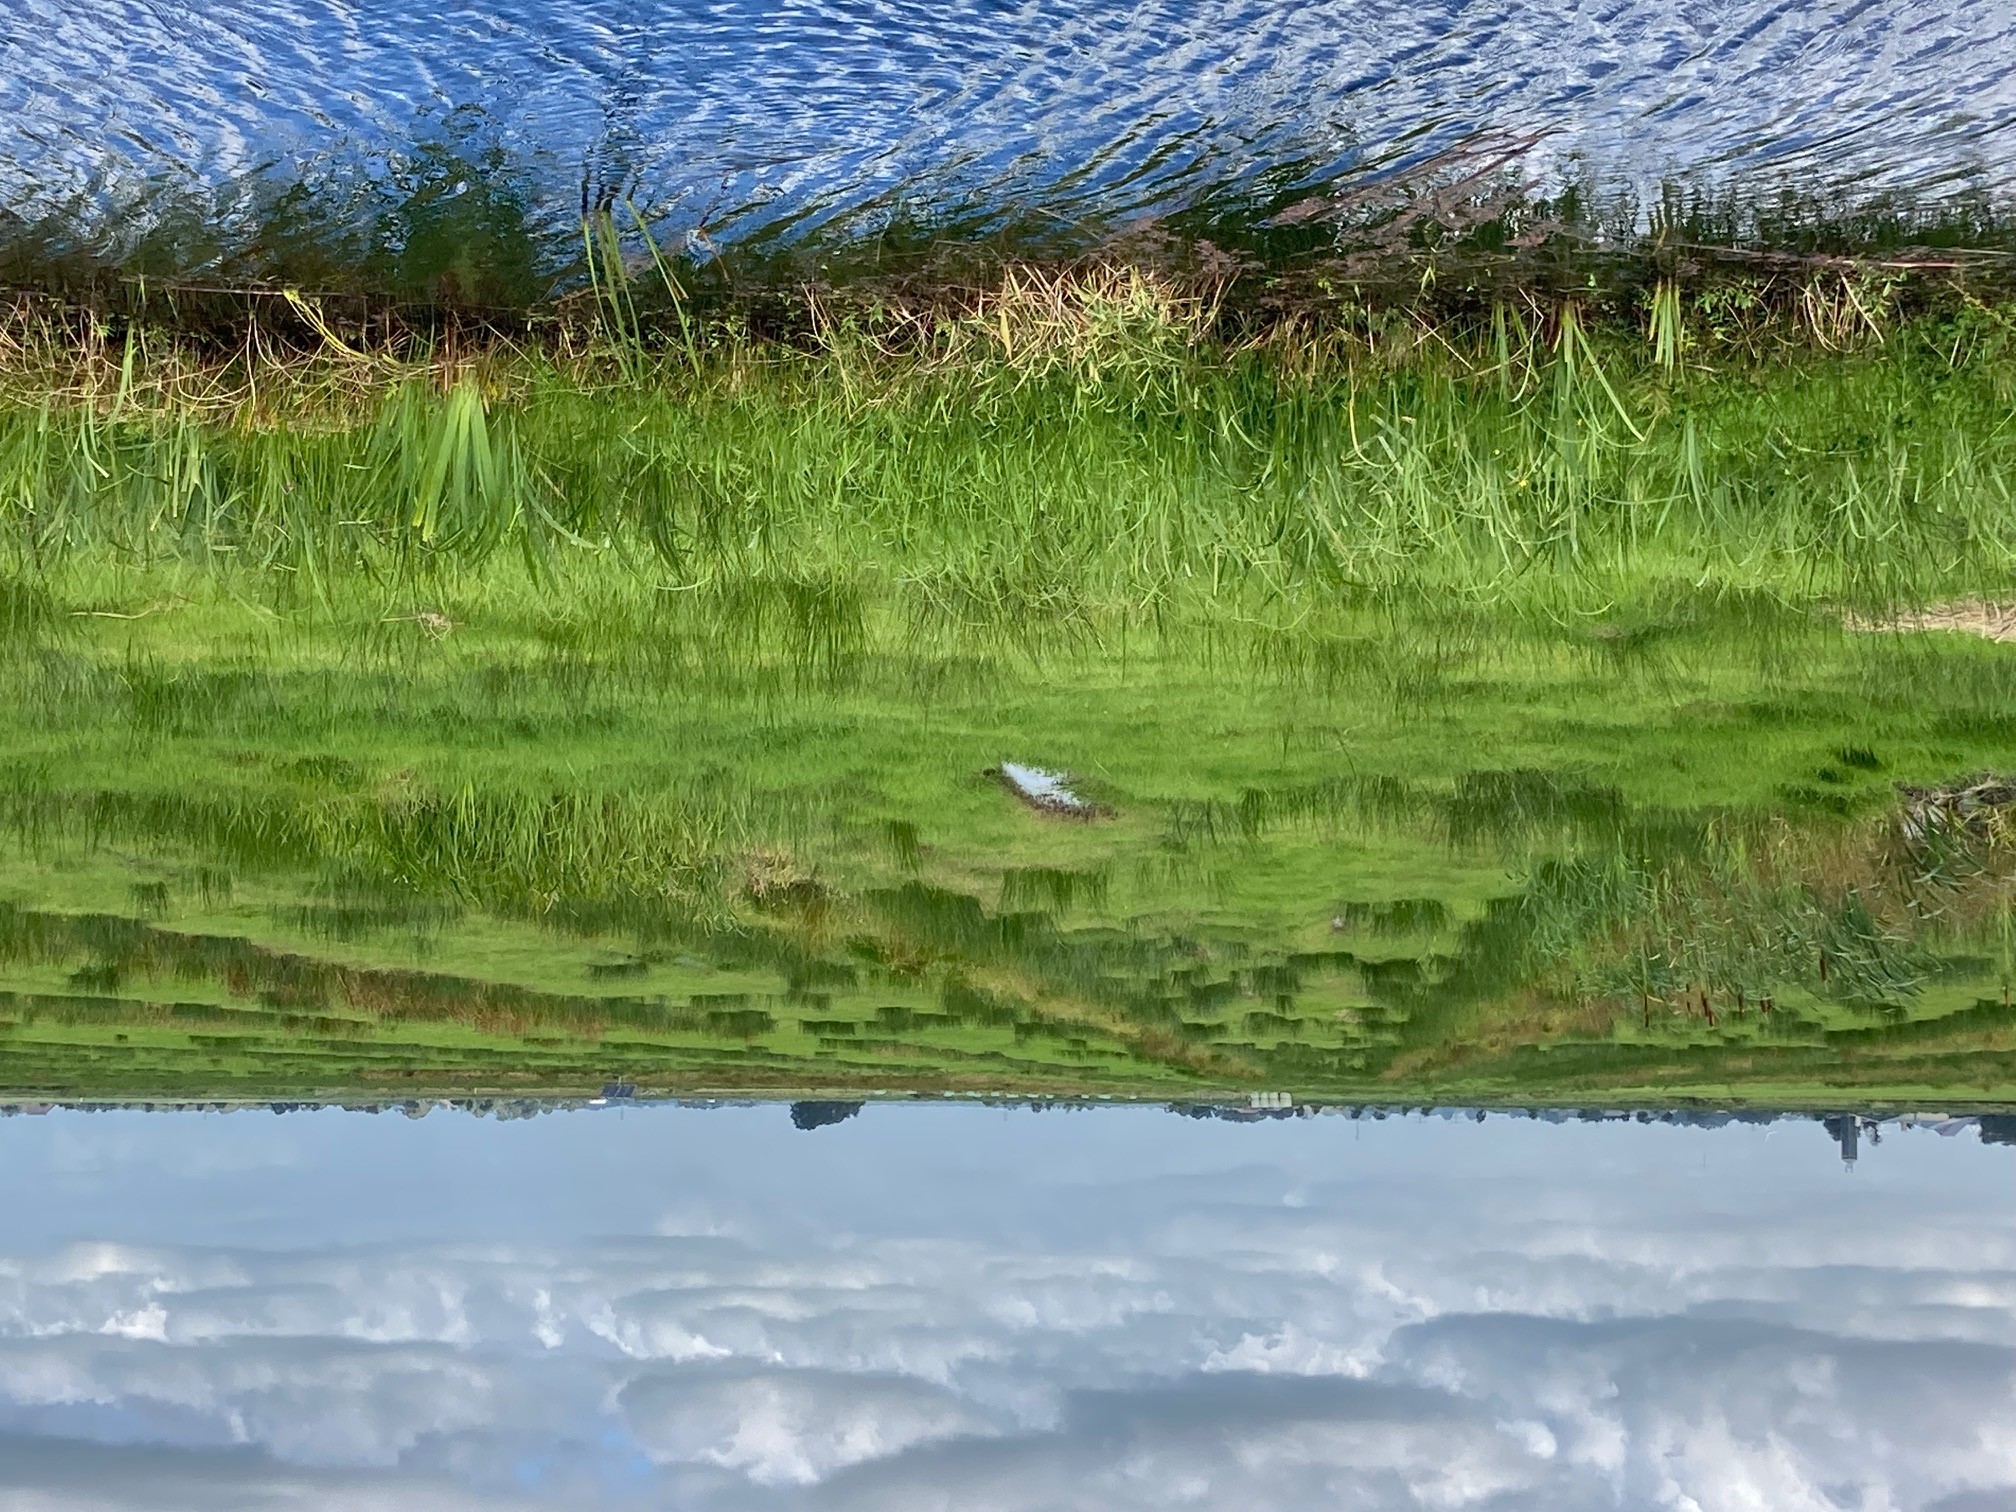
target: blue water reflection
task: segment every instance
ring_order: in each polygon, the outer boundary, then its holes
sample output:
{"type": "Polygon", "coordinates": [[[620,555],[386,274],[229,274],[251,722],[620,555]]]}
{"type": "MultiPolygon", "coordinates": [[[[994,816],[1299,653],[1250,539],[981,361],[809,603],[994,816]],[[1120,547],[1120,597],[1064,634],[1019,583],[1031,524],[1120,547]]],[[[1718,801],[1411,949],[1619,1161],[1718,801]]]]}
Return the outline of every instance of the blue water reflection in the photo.
{"type": "Polygon", "coordinates": [[[1237,1502],[1273,1508],[2005,1507],[2016,1491],[2016,1153],[2004,1127],[1602,1123],[1313,1117],[1239,1125],[1145,1109],[1038,1112],[886,1105],[803,1132],[774,1107],[604,1110],[501,1123],[462,1115],[54,1113],[0,1124],[0,1500],[10,1508],[543,1507],[1158,1508],[1237,1502]]]}
{"type": "Polygon", "coordinates": [[[783,228],[873,230],[899,215],[1034,206],[1066,219],[1176,206],[1207,192],[1420,161],[1483,132],[1536,134],[1524,165],[1542,188],[1580,179],[1645,188],[1666,175],[1941,195],[1963,185],[2006,190],[2016,161],[2016,10],[2002,0],[1657,0],[1566,8],[1549,0],[1126,0],[578,0],[411,7],[379,0],[198,4],[186,0],[17,0],[0,11],[0,205],[26,220],[82,216],[113,243],[145,228],[130,208],[144,187],[215,191],[306,179],[332,198],[396,186],[418,144],[442,144],[534,186],[534,219],[560,237],[586,202],[634,197],[670,236],[705,226],[716,240],[783,228]]]}

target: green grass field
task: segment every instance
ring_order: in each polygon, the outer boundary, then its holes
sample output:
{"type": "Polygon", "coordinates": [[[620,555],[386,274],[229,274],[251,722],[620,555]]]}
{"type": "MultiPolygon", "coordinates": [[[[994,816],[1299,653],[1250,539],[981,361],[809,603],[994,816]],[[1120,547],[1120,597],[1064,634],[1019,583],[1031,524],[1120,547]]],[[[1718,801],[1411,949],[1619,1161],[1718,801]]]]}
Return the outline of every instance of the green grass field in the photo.
{"type": "Polygon", "coordinates": [[[2007,1010],[2010,855],[1997,819],[1930,847],[1900,831],[1897,787],[2016,767],[2016,649],[1960,633],[1858,629],[1913,607],[2016,593],[2016,366],[1999,310],[1876,325],[1829,350],[1685,328],[1662,345],[1553,315],[1291,351],[1202,347],[1151,290],[1111,288],[1059,335],[1027,314],[907,352],[842,329],[817,349],[489,351],[453,364],[360,353],[223,368],[137,340],[85,359],[20,345],[0,383],[0,827],[0,1093],[80,1098],[575,1090],[624,1079],[658,1090],[991,1090],[1175,1097],[1256,1088],[1405,1099],[2016,1102],[2016,1015],[2007,1010]],[[1035,812],[988,773],[1005,760],[1059,770],[1109,812],[1088,822],[1035,812]]]}

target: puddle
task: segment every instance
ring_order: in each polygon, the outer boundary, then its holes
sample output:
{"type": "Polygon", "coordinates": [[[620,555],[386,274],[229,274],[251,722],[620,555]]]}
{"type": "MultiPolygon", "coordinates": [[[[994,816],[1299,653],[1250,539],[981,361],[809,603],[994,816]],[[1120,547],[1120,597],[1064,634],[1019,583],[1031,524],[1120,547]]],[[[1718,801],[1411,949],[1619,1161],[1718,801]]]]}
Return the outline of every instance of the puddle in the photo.
{"type": "Polygon", "coordinates": [[[1028,806],[1041,812],[1072,818],[1089,819],[1110,815],[1110,809],[1085,799],[1072,790],[1071,779],[1064,774],[1004,761],[996,771],[1007,789],[1028,806]]]}

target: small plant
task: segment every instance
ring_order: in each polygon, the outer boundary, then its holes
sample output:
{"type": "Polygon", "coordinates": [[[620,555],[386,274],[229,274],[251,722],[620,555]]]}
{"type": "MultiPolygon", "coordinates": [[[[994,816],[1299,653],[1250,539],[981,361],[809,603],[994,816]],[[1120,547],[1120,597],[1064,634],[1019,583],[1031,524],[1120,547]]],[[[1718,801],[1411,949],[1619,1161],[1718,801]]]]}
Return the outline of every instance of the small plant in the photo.
{"type": "Polygon", "coordinates": [[[1670,373],[1680,365],[1685,335],[1682,319],[1681,296],[1677,284],[1670,280],[1662,280],[1655,288],[1649,302],[1647,334],[1653,350],[1653,360],[1658,367],[1670,373]]]}

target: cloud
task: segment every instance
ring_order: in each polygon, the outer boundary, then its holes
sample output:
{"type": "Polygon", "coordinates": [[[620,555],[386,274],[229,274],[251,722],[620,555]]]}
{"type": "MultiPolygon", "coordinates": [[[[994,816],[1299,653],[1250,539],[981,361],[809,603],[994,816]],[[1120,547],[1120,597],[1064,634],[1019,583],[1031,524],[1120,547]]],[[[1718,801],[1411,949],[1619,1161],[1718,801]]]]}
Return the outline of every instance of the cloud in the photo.
{"type": "Polygon", "coordinates": [[[1450,1316],[1410,1328],[1392,1339],[1385,1373],[1433,1383],[1502,1412],[1531,1414],[1549,1425],[1564,1457],[1616,1475],[1622,1506],[1826,1509],[1855,1504],[1861,1488],[1883,1486],[1918,1495],[1924,1487],[1998,1489],[2016,1499],[2016,1420],[1989,1404],[2016,1402],[2016,1350],[1943,1339],[1868,1339],[1741,1318],[1686,1313],[1664,1317],[1581,1321],[1523,1316],[1450,1316]]]}
{"type": "Polygon", "coordinates": [[[2016,1219],[1982,1207],[1972,1186],[1912,1183],[1884,1200],[1910,1220],[1871,1226],[1856,1190],[1725,1184],[1658,1188],[1633,1167],[1564,1171],[1537,1158],[1515,1181],[1369,1165],[1346,1178],[1318,1171],[1140,1172],[1131,1157],[1047,1183],[1041,1171],[1013,1171],[1020,1224],[987,1226],[905,1169],[909,1205],[864,1203],[853,1228],[730,1193],[716,1222],[698,1193],[681,1194],[682,1223],[609,1238],[543,1233],[484,1242],[340,1244],[309,1232],[262,1248],[85,1242],[0,1257],[0,1506],[15,1507],[664,1506],[730,1512],[1184,1508],[1235,1501],[1272,1509],[1605,1512],[1960,1512],[2015,1503],[2016,1219]]]}
{"type": "Polygon", "coordinates": [[[74,1442],[0,1437],[0,1503],[11,1512],[298,1512],[485,1512],[528,1512],[538,1504],[422,1477],[310,1471],[279,1464],[255,1451],[192,1451],[145,1447],[97,1445],[84,1454],[74,1442]]]}
{"type": "Polygon", "coordinates": [[[146,1429],[183,1438],[255,1444],[281,1458],[305,1464],[391,1465],[423,1439],[485,1426],[527,1385],[520,1368],[440,1345],[375,1345],[338,1338],[246,1339],[188,1347],[107,1335],[62,1334],[0,1343],[0,1423],[32,1414],[42,1421],[118,1424],[123,1435],[146,1429]]]}
{"type": "Polygon", "coordinates": [[[638,1440],[655,1460],[703,1463],[743,1472],[758,1485],[811,1484],[844,1467],[897,1454],[920,1444],[984,1430],[986,1419],[949,1391],[901,1376],[810,1370],[711,1369],[649,1372],[634,1379],[619,1392],[619,1405],[638,1440]]]}
{"type": "Polygon", "coordinates": [[[1359,1381],[1220,1373],[1168,1385],[1074,1395],[1055,1431],[1009,1438],[943,1444],[835,1477],[805,1498],[804,1506],[842,1512],[1032,1512],[1046,1508],[1160,1509],[1233,1503],[1284,1508],[1328,1508],[1335,1512],[1505,1506],[1555,1479],[1529,1442],[1499,1431],[1488,1416],[1445,1393],[1359,1381]]]}

